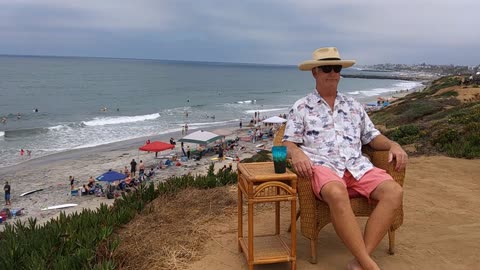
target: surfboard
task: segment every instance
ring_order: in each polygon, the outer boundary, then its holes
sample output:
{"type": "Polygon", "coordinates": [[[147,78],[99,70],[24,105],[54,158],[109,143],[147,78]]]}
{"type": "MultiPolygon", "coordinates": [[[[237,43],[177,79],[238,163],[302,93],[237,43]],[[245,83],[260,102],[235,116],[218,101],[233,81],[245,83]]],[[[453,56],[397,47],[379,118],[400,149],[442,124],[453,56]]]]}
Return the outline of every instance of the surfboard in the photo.
{"type": "Polygon", "coordinates": [[[64,204],[60,205],[50,206],[45,208],[41,208],[41,210],[45,211],[46,210],[50,210],[66,208],[77,206],[79,204],[64,204]]]}
{"type": "Polygon", "coordinates": [[[37,189],[25,192],[19,195],[22,197],[36,192],[44,190],[43,189],[43,188],[41,189],[37,189]]]}

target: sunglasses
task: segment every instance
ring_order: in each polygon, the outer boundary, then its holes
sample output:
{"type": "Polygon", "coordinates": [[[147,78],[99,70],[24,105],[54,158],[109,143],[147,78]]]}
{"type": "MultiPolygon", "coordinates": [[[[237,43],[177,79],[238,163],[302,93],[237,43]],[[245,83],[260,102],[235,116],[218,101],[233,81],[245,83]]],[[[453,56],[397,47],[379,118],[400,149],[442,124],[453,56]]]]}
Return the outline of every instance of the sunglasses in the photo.
{"type": "Polygon", "coordinates": [[[321,66],[317,67],[317,69],[321,69],[324,73],[329,73],[333,70],[335,73],[339,73],[342,69],[342,66],[340,65],[327,65],[325,66],[321,66]]]}

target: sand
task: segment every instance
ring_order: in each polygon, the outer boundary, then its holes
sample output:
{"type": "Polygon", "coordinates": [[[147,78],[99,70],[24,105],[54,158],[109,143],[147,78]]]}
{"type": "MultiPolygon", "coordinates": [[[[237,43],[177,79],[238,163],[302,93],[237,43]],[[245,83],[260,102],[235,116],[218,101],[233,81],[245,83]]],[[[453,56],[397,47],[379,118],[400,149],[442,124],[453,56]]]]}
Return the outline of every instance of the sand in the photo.
{"type": "MultiPolygon", "coordinates": [[[[382,269],[478,269],[480,264],[480,211],[480,184],[479,180],[480,170],[480,160],[471,160],[457,159],[440,156],[432,157],[416,157],[410,159],[407,169],[404,203],[405,218],[404,223],[396,232],[396,254],[392,256],[387,254],[388,246],[388,238],[383,240],[373,255],[382,269]]],[[[208,226],[212,238],[206,245],[206,250],[202,259],[191,264],[188,269],[231,270],[248,269],[244,256],[238,251],[236,239],[237,235],[236,209],[231,209],[232,213],[221,220],[208,226]]],[[[351,256],[335,233],[330,223],[320,232],[318,243],[318,263],[314,265],[309,263],[309,241],[301,235],[300,229],[297,227],[297,269],[307,270],[332,269],[344,269],[351,256]]],[[[272,232],[273,209],[261,209],[256,212],[255,227],[258,232],[272,232]]],[[[255,266],[255,270],[290,269],[290,263],[281,263],[255,266]]],[[[281,220],[285,238],[289,239],[289,234],[285,232],[290,220],[286,218],[281,220]]],[[[364,226],[366,218],[359,218],[359,223],[364,226]]],[[[288,212],[283,212],[283,217],[288,217],[288,212]]]]}
{"type": "MultiPolygon", "coordinates": [[[[114,200],[92,195],[82,196],[70,196],[70,184],[68,179],[71,174],[76,180],[75,186],[80,187],[87,183],[90,176],[95,178],[110,169],[120,171],[127,165],[130,170],[130,163],[133,158],[138,162],[142,159],[147,168],[156,167],[161,159],[156,159],[154,153],[139,151],[138,147],[142,146],[147,139],[168,142],[171,136],[177,140],[182,137],[180,133],[173,133],[156,137],[142,138],[89,148],[73,150],[66,152],[29,160],[15,166],[0,168],[0,183],[10,182],[11,188],[11,209],[22,209],[23,215],[6,220],[10,223],[20,220],[25,222],[29,217],[35,218],[42,223],[58,215],[62,210],[54,210],[42,211],[41,209],[49,206],[74,203],[79,206],[63,209],[67,213],[80,211],[84,208],[95,209],[102,203],[112,205],[114,200]],[[36,189],[44,189],[44,190],[22,197],[18,195],[36,189]]],[[[191,160],[183,163],[180,167],[172,166],[163,170],[156,170],[156,176],[152,179],[156,183],[174,175],[179,176],[189,173],[194,174],[206,174],[209,165],[215,156],[211,155],[198,161],[191,160]]],[[[255,145],[250,142],[240,141],[240,146],[245,146],[244,150],[237,152],[241,159],[251,157],[255,152],[255,145]]],[[[230,126],[223,128],[233,133],[225,138],[234,138],[238,136],[246,136],[249,128],[238,129],[230,126]]],[[[228,159],[221,162],[214,162],[216,170],[231,163],[236,170],[236,163],[228,159]]],[[[178,142],[174,151],[180,156],[181,149],[178,142]]],[[[185,143],[185,148],[189,145],[192,150],[196,149],[196,144],[185,143]]],[[[3,230],[5,223],[0,224],[0,230],[3,230]]],[[[161,156],[170,152],[161,152],[158,156],[161,156]]],[[[105,183],[99,182],[105,187],[105,183]]]]}

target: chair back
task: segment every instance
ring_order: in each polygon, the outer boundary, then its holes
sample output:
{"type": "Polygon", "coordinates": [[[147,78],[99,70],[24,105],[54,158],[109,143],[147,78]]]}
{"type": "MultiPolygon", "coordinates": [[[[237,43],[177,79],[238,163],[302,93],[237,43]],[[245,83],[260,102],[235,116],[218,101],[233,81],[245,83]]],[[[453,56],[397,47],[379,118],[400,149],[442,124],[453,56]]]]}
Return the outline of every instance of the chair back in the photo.
{"type": "Polygon", "coordinates": [[[274,138],[273,143],[274,146],[278,146],[282,145],[282,141],[284,134],[286,125],[285,123],[281,125],[277,131],[274,138]]]}

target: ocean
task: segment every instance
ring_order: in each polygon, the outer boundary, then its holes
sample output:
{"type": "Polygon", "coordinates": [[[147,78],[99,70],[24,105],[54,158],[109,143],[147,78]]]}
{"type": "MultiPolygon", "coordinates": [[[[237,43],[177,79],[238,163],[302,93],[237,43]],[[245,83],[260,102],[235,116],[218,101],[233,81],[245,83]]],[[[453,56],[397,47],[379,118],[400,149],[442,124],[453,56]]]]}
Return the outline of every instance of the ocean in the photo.
{"type": "MultiPolygon", "coordinates": [[[[73,149],[85,148],[142,137],[178,132],[186,122],[190,131],[197,129],[212,129],[223,126],[237,126],[241,118],[246,125],[256,112],[265,117],[286,113],[294,101],[314,90],[314,82],[310,72],[301,72],[294,66],[287,66],[154,60],[62,57],[0,56],[0,118],[6,118],[6,123],[0,123],[0,167],[15,165],[28,159],[26,150],[31,151],[32,159],[73,149]],[[25,155],[20,157],[20,149],[25,149],[25,155]]],[[[411,89],[420,86],[420,82],[398,80],[342,78],[338,90],[364,103],[375,101],[378,96],[386,96],[401,90],[411,89]]],[[[359,69],[343,69],[342,74],[366,74],[359,69]]]]}

